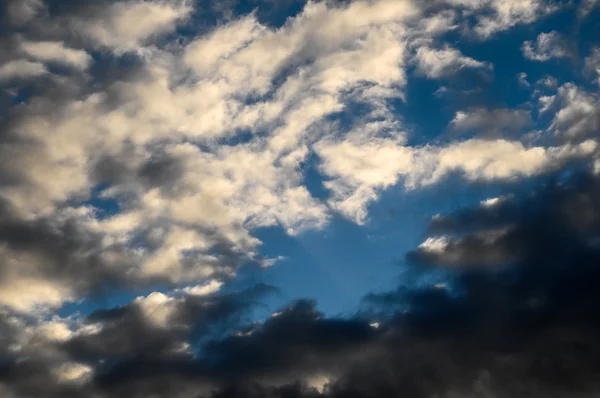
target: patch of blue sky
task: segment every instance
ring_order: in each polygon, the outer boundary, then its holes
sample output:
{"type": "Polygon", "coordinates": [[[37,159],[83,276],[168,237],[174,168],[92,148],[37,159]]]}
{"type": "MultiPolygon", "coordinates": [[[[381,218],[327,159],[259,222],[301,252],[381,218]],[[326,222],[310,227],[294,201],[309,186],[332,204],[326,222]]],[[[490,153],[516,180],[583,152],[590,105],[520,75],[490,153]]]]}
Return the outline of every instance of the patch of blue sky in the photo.
{"type": "Polygon", "coordinates": [[[267,299],[267,308],[258,311],[265,314],[291,300],[304,297],[316,299],[320,310],[329,315],[350,314],[356,311],[363,297],[372,291],[386,291],[398,285],[408,269],[403,255],[426,239],[426,228],[432,217],[439,212],[444,214],[514,190],[515,185],[485,183],[477,184],[467,183],[459,176],[452,176],[435,186],[407,192],[399,185],[382,192],[380,200],[371,205],[369,211],[369,221],[365,226],[360,226],[338,215],[333,216],[328,226],[321,231],[307,231],[297,236],[288,236],[280,227],[271,227],[254,231],[255,235],[264,242],[260,252],[267,257],[285,256],[285,260],[277,263],[270,268],[241,275],[234,285],[247,286],[257,282],[275,285],[281,292],[267,299]]]}
{"type": "Polygon", "coordinates": [[[94,215],[96,219],[100,220],[108,218],[117,214],[120,212],[121,208],[120,202],[116,199],[102,195],[103,191],[110,187],[106,184],[99,184],[92,189],[88,199],[79,203],[74,203],[73,206],[92,206],[95,210],[94,215]]]}

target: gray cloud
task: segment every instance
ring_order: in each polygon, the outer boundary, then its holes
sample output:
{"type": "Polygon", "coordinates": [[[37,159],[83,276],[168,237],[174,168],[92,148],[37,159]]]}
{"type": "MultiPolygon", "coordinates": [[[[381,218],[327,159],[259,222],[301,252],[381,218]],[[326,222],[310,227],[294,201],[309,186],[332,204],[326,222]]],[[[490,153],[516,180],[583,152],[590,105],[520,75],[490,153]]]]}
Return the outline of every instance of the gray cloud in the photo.
{"type": "Polygon", "coordinates": [[[493,109],[481,108],[476,108],[457,112],[449,127],[456,133],[463,134],[471,132],[480,137],[488,138],[501,137],[508,138],[517,136],[525,129],[532,126],[533,122],[529,111],[522,109],[517,109],[497,108],[493,109]]]}

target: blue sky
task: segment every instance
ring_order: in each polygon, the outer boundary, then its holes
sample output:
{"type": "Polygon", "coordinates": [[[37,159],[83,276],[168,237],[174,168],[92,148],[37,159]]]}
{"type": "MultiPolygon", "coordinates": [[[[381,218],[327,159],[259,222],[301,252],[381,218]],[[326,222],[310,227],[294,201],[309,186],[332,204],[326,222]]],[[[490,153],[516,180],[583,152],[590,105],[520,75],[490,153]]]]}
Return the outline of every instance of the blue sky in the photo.
{"type": "MultiPolygon", "coordinates": [[[[147,397],[159,390],[170,397],[252,396],[240,386],[254,383],[264,389],[255,396],[281,396],[297,382],[319,396],[384,396],[353,382],[352,371],[379,385],[388,385],[365,374],[364,361],[379,361],[396,372],[397,344],[421,346],[406,336],[454,342],[459,330],[479,347],[472,354],[501,379],[501,348],[525,337],[588,319],[598,298],[587,283],[598,275],[591,265],[597,260],[600,151],[600,3],[596,0],[432,0],[320,0],[95,0],[87,2],[50,0],[7,0],[0,13],[0,332],[10,336],[0,342],[0,395],[13,398],[54,396],[147,397]],[[499,337],[489,358],[482,330],[494,336],[496,323],[499,337]],[[52,387],[45,393],[28,382],[29,371],[52,387]],[[584,301],[588,303],[571,318],[561,316],[584,301]],[[382,347],[392,351],[391,362],[380,356],[382,347]]],[[[525,342],[516,357],[537,361],[525,342]]],[[[452,344],[441,343],[440,352],[452,357],[452,344]]],[[[424,362],[444,366],[416,348],[424,362]]],[[[443,386],[444,394],[454,393],[459,382],[443,386]]],[[[410,397],[410,389],[387,389],[410,397]]]]}

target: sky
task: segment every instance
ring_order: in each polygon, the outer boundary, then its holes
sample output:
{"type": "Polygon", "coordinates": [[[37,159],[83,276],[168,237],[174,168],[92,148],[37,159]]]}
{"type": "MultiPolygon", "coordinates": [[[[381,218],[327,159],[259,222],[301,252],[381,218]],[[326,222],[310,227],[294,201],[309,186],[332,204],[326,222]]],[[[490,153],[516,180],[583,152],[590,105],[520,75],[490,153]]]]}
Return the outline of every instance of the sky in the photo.
{"type": "Polygon", "coordinates": [[[597,397],[600,392],[600,121],[600,0],[4,0],[0,6],[0,396],[8,398],[359,398],[382,397],[441,398],[597,397]]]}

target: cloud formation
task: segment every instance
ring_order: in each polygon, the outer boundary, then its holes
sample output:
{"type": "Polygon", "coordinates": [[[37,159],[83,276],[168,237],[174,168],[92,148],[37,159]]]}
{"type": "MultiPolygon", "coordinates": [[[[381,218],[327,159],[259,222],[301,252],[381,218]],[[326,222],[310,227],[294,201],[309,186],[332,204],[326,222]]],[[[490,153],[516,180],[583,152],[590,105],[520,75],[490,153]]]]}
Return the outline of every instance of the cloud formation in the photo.
{"type": "Polygon", "coordinates": [[[82,323],[58,319],[27,327],[24,335],[13,331],[24,321],[13,317],[3,318],[4,331],[13,353],[33,352],[28,363],[8,362],[2,381],[10,380],[14,392],[43,397],[50,386],[65,394],[76,391],[94,396],[148,396],[153,393],[186,397],[274,396],[324,397],[402,395],[420,396],[475,394],[553,396],[568,394],[590,398],[597,390],[597,323],[592,321],[600,303],[596,287],[599,177],[584,171],[563,182],[555,178],[536,188],[532,196],[520,199],[507,197],[434,218],[429,226],[432,236],[458,236],[442,242],[431,240],[407,255],[416,275],[453,266],[445,283],[400,286],[397,290],[366,296],[364,310],[351,318],[329,318],[318,312],[313,301],[300,300],[280,310],[264,322],[242,327],[237,316],[270,288],[262,286],[234,294],[206,296],[152,294],[115,309],[95,312],[82,323]],[[46,378],[48,384],[43,392],[25,381],[26,377],[46,378]],[[217,337],[206,327],[234,327],[227,337],[217,337]],[[52,373],[40,363],[52,363],[59,373],[52,373]]]}
{"type": "Polygon", "coordinates": [[[553,58],[558,59],[571,57],[570,47],[568,42],[561,33],[554,31],[546,33],[540,33],[536,38],[535,43],[531,41],[526,41],[523,43],[522,50],[524,57],[530,60],[543,62],[548,61],[553,58]]]}
{"type": "MultiPolygon", "coordinates": [[[[497,86],[496,66],[476,51],[517,25],[533,24],[554,12],[566,12],[561,3],[538,0],[443,0],[427,3],[408,0],[297,1],[297,12],[280,25],[264,21],[275,3],[245,14],[233,3],[218,6],[225,17],[215,22],[201,19],[215,4],[182,0],[10,1],[4,2],[0,35],[0,396],[12,398],[79,397],[350,397],[565,396],[591,396],[599,390],[596,334],[598,239],[600,99],[593,89],[598,77],[598,49],[592,46],[585,61],[585,80],[566,81],[534,73],[520,73],[521,86],[536,90],[529,99],[498,104],[480,97],[474,107],[434,97],[442,80],[452,93],[471,90],[481,78],[497,86]],[[433,218],[423,243],[405,256],[411,279],[391,291],[368,294],[357,314],[335,317],[323,315],[315,301],[299,298],[260,322],[248,315],[276,288],[260,284],[245,289],[228,285],[246,266],[276,266],[276,259],[262,255],[259,230],[274,226],[290,237],[325,228],[338,215],[360,225],[369,224],[370,208],[393,186],[411,194],[447,181],[505,187],[515,192],[433,218]],[[65,305],[125,291],[139,297],[85,314],[65,314],[65,305]],[[414,127],[419,116],[443,127],[414,127]],[[514,183],[526,180],[534,189],[523,194],[514,183]]],[[[522,44],[523,57],[537,61],[573,57],[562,34],[552,31],[522,44]]]]}

